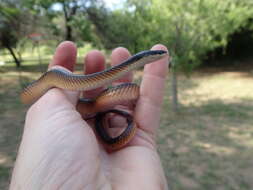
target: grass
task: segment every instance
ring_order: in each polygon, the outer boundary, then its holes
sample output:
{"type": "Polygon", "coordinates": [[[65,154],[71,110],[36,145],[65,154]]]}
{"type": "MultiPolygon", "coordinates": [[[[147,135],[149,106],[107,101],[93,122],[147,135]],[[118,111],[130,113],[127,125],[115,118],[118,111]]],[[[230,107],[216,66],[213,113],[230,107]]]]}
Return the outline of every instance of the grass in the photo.
{"type": "MultiPolygon", "coordinates": [[[[253,176],[251,171],[253,171],[252,159],[253,153],[253,96],[252,92],[253,88],[253,76],[246,72],[207,72],[203,71],[200,73],[195,73],[190,79],[181,76],[179,82],[180,90],[179,88],[181,105],[180,112],[176,115],[170,111],[170,96],[166,96],[162,118],[162,122],[159,134],[159,151],[163,162],[169,185],[173,189],[224,189],[239,190],[253,189],[253,176]]],[[[168,85],[168,92],[171,87],[168,85]]]]}
{"type": "MultiPolygon", "coordinates": [[[[176,114],[171,111],[171,87],[169,77],[166,89],[166,95],[163,108],[161,123],[157,139],[159,151],[170,189],[175,190],[180,189],[195,190],[206,189],[229,190],[246,190],[253,189],[253,164],[252,160],[253,154],[253,80],[252,69],[245,71],[219,71],[202,70],[195,73],[189,78],[180,75],[178,83],[179,89],[180,111],[176,114]]],[[[21,88],[28,82],[36,78],[41,73],[37,65],[27,65],[19,72],[14,66],[4,66],[0,67],[0,189],[7,189],[9,183],[10,175],[15,159],[17,150],[21,139],[25,115],[25,111],[27,107],[20,104],[18,97],[21,88]]],[[[44,70],[47,67],[43,65],[44,70]]]]}
{"type": "MultiPolygon", "coordinates": [[[[51,46],[49,45],[41,44],[40,46],[34,45],[30,42],[31,43],[26,43],[26,46],[18,49],[22,55],[22,60],[24,60],[25,64],[28,65],[39,65],[38,61],[40,56],[38,55],[43,55],[41,58],[41,62],[44,62],[49,63],[49,62],[51,59],[57,46],[56,41],[52,42],[51,46]]],[[[77,52],[78,59],[78,63],[80,63],[83,61],[81,57],[91,50],[94,49],[91,44],[87,43],[84,46],[80,47],[78,47],[77,52]]],[[[8,65],[14,65],[13,58],[6,49],[2,49],[0,53],[0,62],[8,63],[8,65]]],[[[105,50],[102,50],[102,52],[106,54],[105,50]]]]}

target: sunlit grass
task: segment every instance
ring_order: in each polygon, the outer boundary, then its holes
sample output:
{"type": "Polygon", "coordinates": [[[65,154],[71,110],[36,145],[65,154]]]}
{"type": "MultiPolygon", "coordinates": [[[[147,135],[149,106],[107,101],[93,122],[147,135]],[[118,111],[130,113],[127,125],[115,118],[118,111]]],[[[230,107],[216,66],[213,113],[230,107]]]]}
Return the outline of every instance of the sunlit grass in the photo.
{"type": "MultiPolygon", "coordinates": [[[[33,45],[31,44],[23,48],[21,52],[22,58],[22,65],[35,65],[35,64],[39,65],[39,60],[43,64],[48,64],[52,58],[55,50],[58,44],[55,43],[51,45],[53,46],[43,45],[43,44],[39,46],[37,45],[33,45]]],[[[90,43],[86,43],[86,44],[82,46],[77,48],[77,55],[78,59],[77,62],[80,63],[83,61],[83,58],[86,53],[93,49],[95,49],[90,43]]],[[[15,64],[13,61],[13,57],[10,55],[8,51],[3,49],[1,53],[0,54],[0,62],[6,63],[5,64],[5,65],[14,66],[15,64]]],[[[102,52],[106,52],[103,49],[102,52]]]]}

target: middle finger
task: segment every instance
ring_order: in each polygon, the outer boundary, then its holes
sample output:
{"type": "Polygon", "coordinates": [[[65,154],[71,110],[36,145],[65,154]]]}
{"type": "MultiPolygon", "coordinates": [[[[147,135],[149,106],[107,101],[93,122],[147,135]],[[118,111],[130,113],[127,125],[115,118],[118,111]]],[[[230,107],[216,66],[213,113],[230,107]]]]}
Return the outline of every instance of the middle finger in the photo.
{"type": "MultiPolygon", "coordinates": [[[[105,69],[105,59],[103,55],[100,51],[96,50],[92,50],[87,54],[85,58],[84,63],[83,69],[85,74],[90,74],[102,71],[105,69]]],[[[98,95],[103,89],[103,87],[101,87],[99,88],[87,91],[84,92],[83,97],[88,98],[92,98],[98,95]]]]}
{"type": "MultiPolygon", "coordinates": [[[[124,61],[128,59],[130,57],[130,53],[129,52],[126,48],[120,47],[118,48],[117,48],[112,51],[111,58],[111,66],[119,65],[120,64],[124,61]]],[[[113,82],[114,86],[116,84],[122,83],[131,82],[133,78],[133,76],[132,72],[131,72],[127,73],[127,74],[123,76],[119,79],[113,82]]]]}

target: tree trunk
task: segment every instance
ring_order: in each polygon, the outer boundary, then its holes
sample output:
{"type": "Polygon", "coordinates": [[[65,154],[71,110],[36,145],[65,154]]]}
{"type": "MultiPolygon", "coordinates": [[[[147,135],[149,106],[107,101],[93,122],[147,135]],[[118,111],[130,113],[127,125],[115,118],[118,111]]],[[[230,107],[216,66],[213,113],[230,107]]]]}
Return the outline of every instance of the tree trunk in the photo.
{"type": "Polygon", "coordinates": [[[172,83],[172,108],[174,112],[178,112],[178,99],[177,84],[177,72],[173,67],[171,70],[172,73],[171,76],[172,81],[171,79],[172,83]]]}
{"type": "Polygon", "coordinates": [[[9,51],[13,58],[16,64],[16,67],[20,67],[21,66],[21,62],[17,57],[15,54],[15,53],[11,47],[10,46],[6,46],[6,47],[9,51]]]}
{"type": "MultiPolygon", "coordinates": [[[[71,40],[73,40],[72,37],[72,29],[70,25],[69,27],[69,23],[66,23],[66,35],[65,40],[73,41],[71,40]]],[[[65,21],[68,22],[70,21],[65,21]]]]}
{"type": "Polygon", "coordinates": [[[73,1],[71,5],[70,3],[66,1],[66,2],[64,1],[62,5],[63,5],[63,9],[65,21],[65,28],[66,32],[65,36],[65,40],[69,40],[72,41],[73,39],[73,37],[72,32],[73,34],[72,26],[70,24],[71,20],[72,20],[74,15],[76,15],[76,10],[77,12],[78,6],[77,1],[73,1]]]}
{"type": "Polygon", "coordinates": [[[39,62],[40,72],[43,73],[42,60],[41,61],[40,47],[39,40],[37,43],[37,50],[39,62]]]}

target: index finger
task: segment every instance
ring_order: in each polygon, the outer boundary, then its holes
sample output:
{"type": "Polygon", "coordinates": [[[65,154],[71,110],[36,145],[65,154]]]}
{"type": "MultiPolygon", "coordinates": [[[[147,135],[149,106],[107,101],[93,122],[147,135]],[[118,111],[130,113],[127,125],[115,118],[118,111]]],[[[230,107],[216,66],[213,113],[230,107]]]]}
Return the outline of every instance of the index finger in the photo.
{"type": "MultiPolygon", "coordinates": [[[[49,70],[53,68],[60,68],[65,70],[69,72],[73,72],[76,61],[77,51],[76,45],[73,42],[69,41],[63,41],[65,42],[61,42],[56,49],[56,50],[51,63],[49,64],[48,68],[49,70]]],[[[73,91],[61,90],[53,88],[48,91],[51,92],[46,94],[50,94],[50,98],[48,97],[46,98],[52,99],[52,97],[58,97],[59,95],[59,91],[64,92],[64,93],[70,102],[74,105],[76,104],[79,94],[78,92],[73,91]]]]}
{"type": "MultiPolygon", "coordinates": [[[[93,50],[89,52],[85,57],[83,68],[85,72],[85,75],[94,73],[102,71],[105,69],[105,58],[101,52],[97,50],[93,50]]],[[[99,94],[103,89],[103,87],[100,87],[95,89],[87,91],[86,90],[83,94],[83,97],[88,98],[93,98],[99,94]]]]}
{"type": "MultiPolygon", "coordinates": [[[[159,125],[161,108],[163,100],[164,90],[166,81],[166,77],[168,73],[168,56],[162,59],[154,62],[145,66],[144,73],[140,88],[140,96],[136,106],[135,113],[136,120],[139,125],[139,127],[145,131],[149,132],[150,134],[154,134],[159,125]]],[[[167,48],[162,45],[155,45],[151,50],[164,50],[168,52],[167,48]]]]}
{"type": "Polygon", "coordinates": [[[49,65],[49,69],[55,66],[61,66],[67,69],[72,72],[73,72],[75,63],[76,63],[76,59],[77,51],[76,47],[74,43],[70,41],[65,41],[61,43],[60,43],[56,49],[52,62],[49,65]]]}

